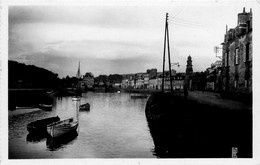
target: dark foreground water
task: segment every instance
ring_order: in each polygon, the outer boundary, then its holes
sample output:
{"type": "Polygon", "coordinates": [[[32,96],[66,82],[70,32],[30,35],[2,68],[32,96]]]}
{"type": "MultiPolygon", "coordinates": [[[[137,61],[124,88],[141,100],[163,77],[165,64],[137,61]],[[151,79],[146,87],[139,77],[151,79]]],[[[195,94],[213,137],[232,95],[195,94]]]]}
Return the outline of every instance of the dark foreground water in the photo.
{"type": "Polygon", "coordinates": [[[44,118],[58,115],[62,120],[76,115],[75,104],[70,97],[55,98],[54,103],[53,111],[48,112],[38,109],[9,111],[9,159],[16,159],[41,158],[151,158],[156,157],[154,153],[154,144],[150,133],[145,115],[145,107],[147,99],[131,99],[131,94],[127,93],[85,93],[81,100],[81,104],[90,103],[90,112],[79,112],[79,127],[78,134],[72,134],[60,139],[53,139],[49,137],[39,135],[39,136],[28,134],[26,127],[27,124],[33,121],[44,118]]]}

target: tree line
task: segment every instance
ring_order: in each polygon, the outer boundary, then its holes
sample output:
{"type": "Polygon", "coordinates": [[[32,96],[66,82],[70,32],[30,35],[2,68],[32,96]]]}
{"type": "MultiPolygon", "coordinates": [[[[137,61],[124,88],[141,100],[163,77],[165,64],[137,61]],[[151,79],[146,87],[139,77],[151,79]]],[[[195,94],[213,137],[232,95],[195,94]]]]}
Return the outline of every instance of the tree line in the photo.
{"type": "MultiPolygon", "coordinates": [[[[47,88],[54,89],[63,88],[74,87],[77,83],[79,81],[83,79],[81,78],[79,79],[74,76],[74,77],[67,76],[63,78],[59,78],[57,73],[54,73],[48,70],[32,65],[28,65],[14,61],[9,60],[8,63],[8,83],[9,89],[24,88],[47,88]]],[[[118,74],[111,74],[109,75],[100,75],[94,78],[94,82],[98,85],[101,81],[105,84],[121,83],[123,78],[123,76],[118,74]]]]}

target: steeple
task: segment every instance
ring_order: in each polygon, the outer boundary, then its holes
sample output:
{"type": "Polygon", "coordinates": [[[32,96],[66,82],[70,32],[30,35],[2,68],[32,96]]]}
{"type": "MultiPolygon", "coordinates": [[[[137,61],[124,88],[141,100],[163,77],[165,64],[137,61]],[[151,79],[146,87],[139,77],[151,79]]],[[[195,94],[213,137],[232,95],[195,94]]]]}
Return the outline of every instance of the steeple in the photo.
{"type": "Polygon", "coordinates": [[[186,75],[191,75],[193,72],[192,63],[192,59],[190,55],[189,55],[187,59],[186,71],[186,75]]]}
{"type": "Polygon", "coordinates": [[[78,70],[76,75],[76,79],[77,77],[78,79],[81,78],[80,69],[80,63],[79,61],[78,70]]]}

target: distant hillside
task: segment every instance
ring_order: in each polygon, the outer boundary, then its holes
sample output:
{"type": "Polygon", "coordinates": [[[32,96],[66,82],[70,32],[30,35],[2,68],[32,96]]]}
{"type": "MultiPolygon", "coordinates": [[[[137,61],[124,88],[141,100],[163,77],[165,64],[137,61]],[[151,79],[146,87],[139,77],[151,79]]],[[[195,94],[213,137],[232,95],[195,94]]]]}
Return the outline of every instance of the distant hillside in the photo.
{"type": "Polygon", "coordinates": [[[58,78],[58,74],[56,74],[52,72],[42,68],[37,67],[33,65],[27,65],[13,61],[8,61],[8,81],[9,89],[12,88],[55,88],[58,86],[60,79],[58,78]]]}

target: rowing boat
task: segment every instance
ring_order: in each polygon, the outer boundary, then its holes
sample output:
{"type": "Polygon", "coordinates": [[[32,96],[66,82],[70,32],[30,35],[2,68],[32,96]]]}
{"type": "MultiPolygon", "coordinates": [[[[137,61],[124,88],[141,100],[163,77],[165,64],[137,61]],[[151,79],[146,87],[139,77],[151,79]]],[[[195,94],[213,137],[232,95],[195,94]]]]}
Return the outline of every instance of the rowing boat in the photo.
{"type": "Polygon", "coordinates": [[[52,123],[48,125],[47,126],[47,131],[50,136],[54,138],[55,137],[59,137],[72,132],[76,131],[76,130],[78,126],[78,121],[76,121],[72,118],[70,118],[68,119],[52,123]]]}

